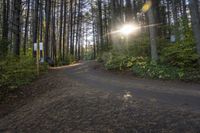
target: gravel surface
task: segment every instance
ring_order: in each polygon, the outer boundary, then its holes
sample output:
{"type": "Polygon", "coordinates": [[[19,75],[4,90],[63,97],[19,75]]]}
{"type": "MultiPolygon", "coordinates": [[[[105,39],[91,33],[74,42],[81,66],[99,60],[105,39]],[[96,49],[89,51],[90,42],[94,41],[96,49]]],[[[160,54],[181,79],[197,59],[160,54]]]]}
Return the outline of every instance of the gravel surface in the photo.
{"type": "Polygon", "coordinates": [[[104,70],[95,62],[83,62],[78,64],[69,66],[51,69],[49,73],[41,77],[30,85],[21,88],[17,94],[11,94],[8,100],[0,105],[0,133],[83,133],[200,133],[200,111],[199,107],[200,91],[200,85],[179,82],[159,81],[135,78],[134,76],[118,73],[108,72],[104,70]]]}

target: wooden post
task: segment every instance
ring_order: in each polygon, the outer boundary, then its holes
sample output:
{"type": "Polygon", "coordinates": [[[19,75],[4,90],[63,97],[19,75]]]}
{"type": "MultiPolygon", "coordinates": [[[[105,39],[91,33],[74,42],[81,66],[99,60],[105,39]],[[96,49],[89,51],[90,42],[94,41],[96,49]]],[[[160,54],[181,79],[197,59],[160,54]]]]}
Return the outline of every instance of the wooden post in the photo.
{"type": "Polygon", "coordinates": [[[34,43],[34,51],[36,54],[36,62],[37,74],[39,77],[39,52],[38,43],[34,43]]]}
{"type": "Polygon", "coordinates": [[[43,46],[43,42],[40,42],[39,45],[39,51],[40,59],[39,57],[40,63],[44,63],[44,58],[43,53],[44,49],[43,46]]]}
{"type": "Polygon", "coordinates": [[[39,68],[39,57],[40,59],[39,54],[39,48],[37,43],[37,75],[39,76],[40,69],[39,68]]]}

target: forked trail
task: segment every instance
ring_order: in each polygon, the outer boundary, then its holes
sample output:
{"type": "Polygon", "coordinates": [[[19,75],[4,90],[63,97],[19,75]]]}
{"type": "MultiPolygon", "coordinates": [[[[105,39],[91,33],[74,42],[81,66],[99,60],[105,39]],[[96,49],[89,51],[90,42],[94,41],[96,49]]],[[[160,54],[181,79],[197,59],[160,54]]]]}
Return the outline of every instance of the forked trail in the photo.
{"type": "Polygon", "coordinates": [[[118,133],[154,132],[170,132],[193,133],[200,132],[200,85],[188,83],[167,81],[150,80],[137,78],[130,74],[111,72],[106,71],[98,63],[91,61],[87,62],[81,62],[77,64],[53,69],[47,74],[25,88],[25,92],[28,91],[31,93],[29,97],[24,98],[16,104],[6,108],[8,108],[7,112],[0,118],[0,132],[7,132],[11,133],[20,132],[47,133],[51,132],[88,133],[102,132],[111,133],[118,133]]]}

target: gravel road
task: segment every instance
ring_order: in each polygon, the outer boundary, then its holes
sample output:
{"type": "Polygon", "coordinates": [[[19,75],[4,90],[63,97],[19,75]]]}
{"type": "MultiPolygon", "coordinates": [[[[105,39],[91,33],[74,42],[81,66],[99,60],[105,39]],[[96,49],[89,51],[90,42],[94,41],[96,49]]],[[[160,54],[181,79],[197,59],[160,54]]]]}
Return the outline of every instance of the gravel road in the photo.
{"type": "Polygon", "coordinates": [[[101,65],[93,61],[87,61],[68,66],[55,68],[51,68],[50,72],[42,76],[30,85],[20,88],[18,92],[9,95],[7,101],[0,104],[0,133],[200,133],[200,85],[192,83],[185,83],[177,81],[164,81],[144,79],[138,78],[129,73],[111,72],[104,70],[101,65]]]}

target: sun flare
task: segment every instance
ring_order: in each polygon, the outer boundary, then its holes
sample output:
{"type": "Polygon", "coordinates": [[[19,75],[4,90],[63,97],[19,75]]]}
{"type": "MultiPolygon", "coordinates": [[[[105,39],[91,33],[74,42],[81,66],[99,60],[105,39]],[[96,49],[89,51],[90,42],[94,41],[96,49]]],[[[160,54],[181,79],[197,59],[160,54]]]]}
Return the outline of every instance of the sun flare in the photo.
{"type": "Polygon", "coordinates": [[[122,33],[124,35],[128,35],[134,32],[136,32],[139,27],[135,25],[127,24],[125,25],[119,30],[121,34],[122,33]]]}

